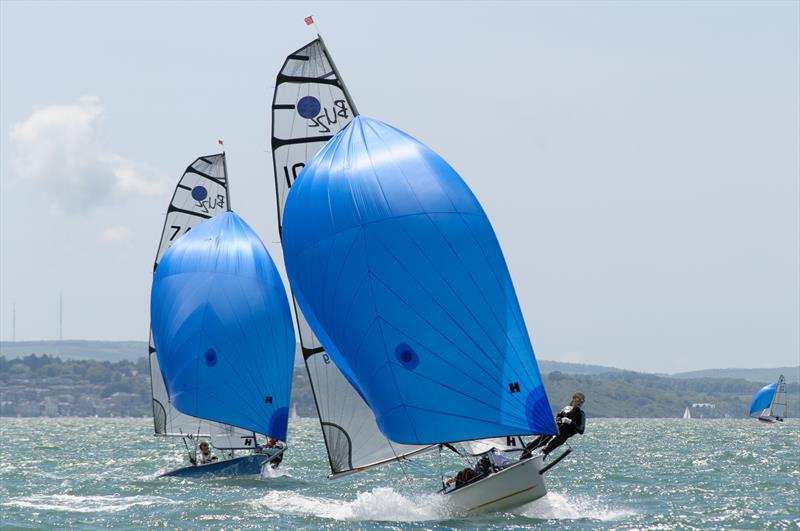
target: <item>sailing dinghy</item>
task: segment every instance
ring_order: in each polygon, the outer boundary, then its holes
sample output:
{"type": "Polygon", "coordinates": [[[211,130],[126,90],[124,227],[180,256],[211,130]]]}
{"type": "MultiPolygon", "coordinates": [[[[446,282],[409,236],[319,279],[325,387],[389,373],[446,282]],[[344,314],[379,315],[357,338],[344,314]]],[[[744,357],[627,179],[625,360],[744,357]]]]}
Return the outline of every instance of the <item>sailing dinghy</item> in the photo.
{"type": "MultiPolygon", "coordinates": [[[[211,475],[259,475],[265,462],[279,463],[286,446],[281,441],[269,449],[259,445],[267,435],[285,441],[285,427],[282,431],[278,425],[271,431],[252,429],[257,424],[228,422],[226,416],[212,417],[208,409],[196,410],[176,405],[174,392],[166,382],[170,375],[158,362],[163,359],[151,332],[150,353],[151,377],[153,393],[153,414],[156,436],[182,437],[190,456],[200,440],[208,439],[220,457],[235,457],[237,451],[245,450],[247,455],[215,462],[209,465],[186,467],[164,474],[186,476],[211,475]]],[[[238,238],[258,251],[258,246],[264,246],[239,217],[229,211],[228,185],[224,153],[197,158],[186,170],[177,186],[168,210],[154,269],[158,277],[163,260],[173,243],[180,242],[202,223],[224,213],[239,220],[221,238],[238,238]]],[[[271,371],[264,371],[264,381],[271,379],[285,390],[286,399],[274,400],[275,405],[288,401],[289,394],[291,361],[286,365],[284,361],[285,355],[277,352],[258,352],[240,348],[238,354],[244,359],[236,361],[239,371],[264,365],[264,361],[252,360],[248,357],[275,359],[271,371]]],[[[291,326],[284,315],[272,323],[259,323],[257,330],[267,325],[280,332],[281,338],[291,326]]],[[[267,265],[262,253],[255,252],[262,268],[267,265]]],[[[256,318],[240,312],[236,315],[243,321],[256,318]]],[[[230,298],[234,300],[241,295],[232,294],[230,298]]],[[[191,357],[187,355],[186,362],[191,364],[191,357]]],[[[203,395],[213,396],[204,389],[203,395]]],[[[293,331],[288,340],[293,343],[293,331]]],[[[157,301],[155,297],[150,302],[155,305],[157,301]]],[[[245,304],[241,308],[253,310],[245,304]]],[[[236,258],[233,252],[229,258],[236,258]]]]}
{"type": "MultiPolygon", "coordinates": [[[[358,112],[322,38],[318,38],[288,55],[277,76],[272,104],[272,145],[279,231],[282,236],[282,220],[287,195],[306,164],[334,135],[351,122],[358,112]]],[[[295,313],[303,357],[312,390],[330,465],[329,478],[333,479],[399,460],[428,449],[428,446],[398,444],[389,440],[382,434],[368,405],[335,364],[294,301],[295,313]]],[[[309,219],[327,212],[308,210],[306,215],[309,219]]]]}
{"type": "MultiPolygon", "coordinates": [[[[202,222],[228,210],[230,202],[225,153],[200,156],[187,167],[177,184],[169,204],[153,268],[155,272],[163,255],[175,241],[202,222]]],[[[176,409],[171,403],[158,362],[158,359],[151,332],[148,357],[150,367],[154,430],[156,437],[181,438],[191,454],[200,440],[208,439],[215,449],[228,454],[240,450],[251,450],[257,441],[256,435],[252,432],[229,425],[187,415],[176,409]]]]}
{"type": "Polygon", "coordinates": [[[690,407],[688,406],[687,405],[683,414],[683,419],[692,419],[690,407]]]}
{"type": "Polygon", "coordinates": [[[783,422],[787,414],[788,405],[786,395],[785,377],[781,375],[776,383],[770,384],[757,391],[752,400],[749,415],[756,418],[760,421],[767,423],[783,422]]]}
{"type": "MultiPolygon", "coordinates": [[[[394,443],[422,446],[532,434],[553,435],[558,432],[507,266],[493,229],[474,194],[444,159],[410,136],[382,122],[357,116],[310,160],[291,187],[283,214],[282,241],[286,268],[297,304],[331,359],[372,412],[382,433],[394,443]]],[[[546,494],[541,454],[535,454],[460,487],[443,491],[452,507],[464,511],[493,511],[519,506],[546,494]]]]}

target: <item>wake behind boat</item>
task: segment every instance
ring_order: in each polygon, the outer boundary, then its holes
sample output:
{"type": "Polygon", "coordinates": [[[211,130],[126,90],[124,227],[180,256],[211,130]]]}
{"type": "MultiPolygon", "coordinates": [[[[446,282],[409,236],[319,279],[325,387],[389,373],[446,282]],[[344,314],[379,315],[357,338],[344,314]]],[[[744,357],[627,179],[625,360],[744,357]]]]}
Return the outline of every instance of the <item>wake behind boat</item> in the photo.
{"type": "Polygon", "coordinates": [[[153,366],[154,414],[157,435],[182,437],[191,465],[165,474],[195,477],[206,475],[258,475],[267,463],[277,467],[286,448],[285,442],[294,348],[294,336],[286,296],[276,269],[261,241],[244,221],[228,209],[224,154],[200,158],[190,166],[175,191],[162,238],[156,265],[151,300],[153,366]],[[186,183],[187,175],[196,182],[186,183]]]}

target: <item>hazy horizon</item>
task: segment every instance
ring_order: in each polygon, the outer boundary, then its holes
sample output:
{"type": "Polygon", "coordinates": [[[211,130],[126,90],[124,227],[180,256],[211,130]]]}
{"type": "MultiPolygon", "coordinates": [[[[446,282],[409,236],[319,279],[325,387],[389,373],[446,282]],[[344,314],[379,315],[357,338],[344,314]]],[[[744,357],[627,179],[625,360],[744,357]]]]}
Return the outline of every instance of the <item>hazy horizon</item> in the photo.
{"type": "Polygon", "coordinates": [[[302,19],[312,13],[360,111],[403,129],[445,157],[472,188],[491,220],[507,260],[537,358],[672,373],[706,367],[795,366],[800,357],[800,2],[706,2],[278,3],[1,2],[0,6],[0,339],[59,338],[59,293],[64,293],[63,338],[147,341],[152,263],[172,187],[187,164],[200,155],[218,152],[217,138],[225,140],[233,206],[258,232],[284,275],[277,233],[269,135],[269,110],[275,76],[286,55],[314,38],[302,19]]]}

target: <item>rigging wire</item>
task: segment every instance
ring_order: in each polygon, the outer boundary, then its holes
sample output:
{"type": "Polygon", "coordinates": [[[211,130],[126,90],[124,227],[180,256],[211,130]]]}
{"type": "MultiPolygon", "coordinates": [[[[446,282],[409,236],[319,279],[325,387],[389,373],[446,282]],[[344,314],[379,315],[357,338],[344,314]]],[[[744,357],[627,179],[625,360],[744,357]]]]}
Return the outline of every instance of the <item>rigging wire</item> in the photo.
{"type": "Polygon", "coordinates": [[[401,456],[399,458],[396,452],[392,443],[387,439],[390,448],[395,458],[399,465],[408,484],[409,488],[413,487],[411,479],[405,468],[403,462],[405,459],[405,457],[401,456]]]}

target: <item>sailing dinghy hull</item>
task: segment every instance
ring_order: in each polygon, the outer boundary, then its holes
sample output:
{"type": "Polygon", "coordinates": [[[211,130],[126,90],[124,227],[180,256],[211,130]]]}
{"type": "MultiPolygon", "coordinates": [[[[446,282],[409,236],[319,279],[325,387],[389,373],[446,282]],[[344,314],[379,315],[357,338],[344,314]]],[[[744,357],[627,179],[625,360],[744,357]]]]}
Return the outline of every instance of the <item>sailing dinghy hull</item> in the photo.
{"type": "Polygon", "coordinates": [[[514,508],[533,501],[545,495],[547,491],[543,476],[539,472],[542,467],[542,456],[538,455],[520,462],[484,478],[449,492],[445,494],[449,506],[458,512],[491,512],[514,508]]]}
{"type": "Polygon", "coordinates": [[[160,477],[175,477],[192,478],[215,477],[228,477],[261,476],[263,468],[280,452],[274,452],[272,453],[265,453],[253,454],[215,462],[209,464],[196,466],[194,465],[177,469],[161,475],[160,477]]]}

